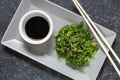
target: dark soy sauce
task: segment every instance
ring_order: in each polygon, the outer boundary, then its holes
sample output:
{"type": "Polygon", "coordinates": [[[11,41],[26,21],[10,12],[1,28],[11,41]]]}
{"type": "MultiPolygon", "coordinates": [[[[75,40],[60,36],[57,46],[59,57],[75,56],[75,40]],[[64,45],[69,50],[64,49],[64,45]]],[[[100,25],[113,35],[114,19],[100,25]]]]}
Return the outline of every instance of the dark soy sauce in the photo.
{"type": "Polygon", "coordinates": [[[28,20],[25,26],[25,31],[27,35],[31,38],[36,39],[44,39],[42,38],[46,37],[47,33],[48,35],[49,29],[49,24],[44,18],[37,16],[35,17],[33,17],[28,20]]]}

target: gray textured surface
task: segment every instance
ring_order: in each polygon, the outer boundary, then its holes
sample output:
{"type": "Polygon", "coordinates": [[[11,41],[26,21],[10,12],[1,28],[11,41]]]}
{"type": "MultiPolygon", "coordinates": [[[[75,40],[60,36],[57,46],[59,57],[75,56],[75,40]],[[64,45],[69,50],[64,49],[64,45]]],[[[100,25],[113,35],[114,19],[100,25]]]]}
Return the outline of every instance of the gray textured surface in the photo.
{"type": "MultiPolygon", "coordinates": [[[[28,58],[21,55],[16,52],[5,47],[0,44],[0,80],[71,80],[71,79],[65,76],[50,69],[28,58]]],[[[116,32],[117,33],[117,37],[113,45],[114,50],[118,53],[119,57],[120,57],[120,19],[120,0],[79,0],[92,19],[96,22],[116,32]]],[[[0,0],[0,41],[5,31],[13,16],[21,0],[0,0]]],[[[108,60],[107,58],[100,73],[97,79],[98,80],[120,80],[120,79],[117,74],[108,60]]],[[[77,10],[73,4],[71,0],[49,0],[57,4],[79,14],[77,10]]],[[[120,69],[120,65],[117,64],[119,67],[120,69]]]]}

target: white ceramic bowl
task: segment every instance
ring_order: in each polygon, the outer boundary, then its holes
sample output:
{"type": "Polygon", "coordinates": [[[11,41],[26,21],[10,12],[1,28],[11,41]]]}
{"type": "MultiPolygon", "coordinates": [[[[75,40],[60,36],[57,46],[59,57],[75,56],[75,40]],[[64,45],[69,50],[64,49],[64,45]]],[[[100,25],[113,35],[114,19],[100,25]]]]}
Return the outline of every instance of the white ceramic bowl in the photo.
{"type": "Polygon", "coordinates": [[[19,23],[19,32],[22,38],[27,42],[31,44],[41,44],[47,41],[51,36],[53,32],[53,23],[49,15],[43,11],[39,10],[34,10],[30,11],[23,15],[19,23]],[[36,17],[34,16],[39,16],[43,18],[47,21],[48,21],[49,25],[49,31],[45,38],[41,39],[33,39],[28,36],[27,35],[25,31],[25,25],[28,20],[33,17],[36,17]]]}

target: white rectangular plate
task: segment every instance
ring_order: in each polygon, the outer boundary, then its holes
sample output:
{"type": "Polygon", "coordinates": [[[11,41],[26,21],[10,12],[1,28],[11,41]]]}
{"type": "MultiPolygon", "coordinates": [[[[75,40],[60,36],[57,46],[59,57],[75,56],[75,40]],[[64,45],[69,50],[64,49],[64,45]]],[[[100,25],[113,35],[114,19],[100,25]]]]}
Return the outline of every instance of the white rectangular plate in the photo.
{"type": "MultiPolygon", "coordinates": [[[[55,44],[55,40],[52,35],[52,37],[49,41],[42,45],[38,46],[34,46],[26,45],[24,41],[25,40],[22,40],[19,34],[18,27],[19,22],[21,17],[27,12],[33,10],[42,10],[49,14],[53,21],[54,27],[54,34],[56,34],[59,30],[60,28],[66,24],[73,23],[78,23],[83,20],[82,19],[80,16],[53,3],[47,0],[22,0],[22,1],[13,18],[7,30],[2,39],[1,43],[6,46],[28,57],[38,62],[43,64],[44,65],[49,67],[54,70],[59,72],[73,79],[78,80],[96,80],[98,74],[103,64],[106,57],[102,50],[100,48],[99,50],[96,54],[94,58],[93,57],[89,65],[82,68],[78,70],[79,69],[74,69],[65,64],[65,61],[63,60],[59,60],[57,57],[56,52],[54,49],[55,44]]],[[[116,33],[97,24],[96,24],[110,44],[112,45],[113,42],[116,36],[116,33]]],[[[85,26],[83,27],[87,27],[85,22],[85,26]]]]}

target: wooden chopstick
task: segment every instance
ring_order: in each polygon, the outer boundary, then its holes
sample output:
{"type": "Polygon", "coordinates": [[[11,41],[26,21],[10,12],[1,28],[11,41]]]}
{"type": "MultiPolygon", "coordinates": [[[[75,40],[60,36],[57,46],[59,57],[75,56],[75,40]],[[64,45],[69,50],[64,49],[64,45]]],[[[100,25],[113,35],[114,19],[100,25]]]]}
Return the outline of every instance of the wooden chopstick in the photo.
{"type": "Polygon", "coordinates": [[[84,19],[88,25],[88,26],[94,35],[101,47],[107,56],[113,66],[120,77],[120,72],[118,68],[112,58],[108,52],[107,48],[111,51],[114,56],[119,63],[120,65],[120,60],[116,53],[115,52],[111,47],[107,41],[99,30],[91,19],[87,14],[83,8],[82,7],[77,0],[72,0],[75,5],[81,14],[84,19]],[[98,35],[99,35],[99,36],[98,37],[98,35]]]}

